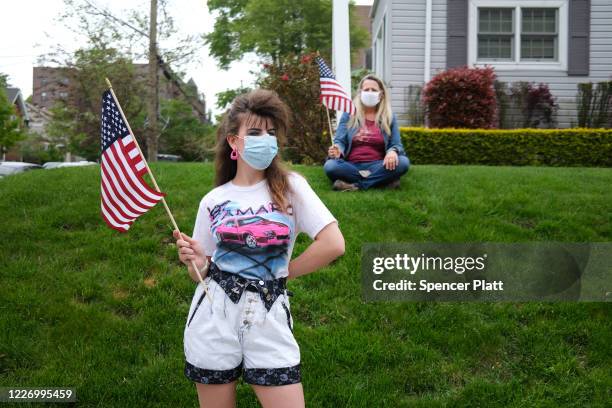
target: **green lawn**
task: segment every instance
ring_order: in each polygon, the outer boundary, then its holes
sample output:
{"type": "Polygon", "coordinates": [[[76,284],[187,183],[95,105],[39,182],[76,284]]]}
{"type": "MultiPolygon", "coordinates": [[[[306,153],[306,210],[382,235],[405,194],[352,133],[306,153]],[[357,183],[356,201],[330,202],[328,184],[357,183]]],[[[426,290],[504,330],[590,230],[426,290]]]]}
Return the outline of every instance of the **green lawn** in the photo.
{"type": "MultiPolygon", "coordinates": [[[[607,303],[366,303],[361,302],[360,253],[363,242],[568,241],[612,241],[612,169],[460,166],[412,166],[398,191],[334,192],[320,167],[295,166],[308,180],[338,219],[347,244],[346,254],[332,266],[290,282],[296,336],[302,351],[303,379],[307,404],[312,407],[414,407],[447,406],[604,407],[612,398],[612,306],[607,303]]],[[[76,386],[79,406],[196,406],[196,389],[183,375],[183,329],[195,285],[179,262],[171,234],[172,226],[161,204],[139,219],[125,235],[106,227],[99,214],[99,166],[29,172],[0,180],[0,386],[76,386]]],[[[212,165],[156,163],[151,166],[181,229],[191,234],[199,200],[212,186],[212,165]]],[[[249,385],[238,383],[239,407],[255,407],[259,405],[249,385]]],[[[294,256],[303,251],[310,241],[303,233],[294,247],[294,256]]]]}

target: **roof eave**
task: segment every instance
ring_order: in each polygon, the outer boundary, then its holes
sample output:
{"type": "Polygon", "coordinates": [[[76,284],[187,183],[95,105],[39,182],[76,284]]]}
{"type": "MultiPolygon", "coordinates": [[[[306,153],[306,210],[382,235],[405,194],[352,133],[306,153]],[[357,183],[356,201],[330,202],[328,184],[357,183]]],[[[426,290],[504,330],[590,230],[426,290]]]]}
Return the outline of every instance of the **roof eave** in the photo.
{"type": "Polygon", "coordinates": [[[372,19],[374,19],[376,12],[377,7],[379,2],[379,0],[374,0],[374,1],[370,10],[369,17],[372,19]]]}

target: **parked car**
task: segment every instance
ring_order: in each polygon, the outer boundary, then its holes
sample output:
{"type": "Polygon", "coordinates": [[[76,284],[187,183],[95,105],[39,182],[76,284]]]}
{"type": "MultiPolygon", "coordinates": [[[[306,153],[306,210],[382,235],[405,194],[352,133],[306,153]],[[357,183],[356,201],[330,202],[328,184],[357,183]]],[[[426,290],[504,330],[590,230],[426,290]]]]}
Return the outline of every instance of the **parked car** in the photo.
{"type": "Polygon", "coordinates": [[[182,156],[178,155],[168,154],[157,154],[157,159],[160,161],[174,161],[172,162],[182,161],[182,156]]]}
{"type": "Polygon", "coordinates": [[[19,169],[17,168],[6,166],[4,166],[0,165],[0,178],[2,178],[9,175],[17,173],[19,169]]]}
{"type": "Polygon", "coordinates": [[[10,175],[16,174],[35,169],[40,169],[43,167],[34,163],[21,162],[11,161],[0,161],[0,178],[10,175]]]}
{"type": "Polygon", "coordinates": [[[94,165],[98,164],[98,163],[90,161],[79,161],[75,162],[48,162],[43,165],[44,169],[49,169],[67,167],[78,167],[83,166],[94,165]]]}
{"type": "Polygon", "coordinates": [[[58,167],[62,162],[47,162],[43,164],[43,168],[45,169],[49,169],[58,167]]]}
{"type": "Polygon", "coordinates": [[[57,167],[77,167],[84,166],[97,165],[98,163],[90,161],[78,161],[76,162],[66,162],[62,163],[57,167]]]}

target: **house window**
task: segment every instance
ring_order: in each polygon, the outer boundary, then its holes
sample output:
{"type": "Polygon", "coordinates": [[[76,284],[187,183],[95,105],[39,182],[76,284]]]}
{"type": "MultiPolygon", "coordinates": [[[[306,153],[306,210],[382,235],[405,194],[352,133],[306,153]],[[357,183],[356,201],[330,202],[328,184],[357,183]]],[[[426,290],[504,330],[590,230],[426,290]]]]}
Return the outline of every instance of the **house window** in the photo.
{"type": "Polygon", "coordinates": [[[567,69],[568,0],[470,0],[468,32],[468,63],[472,65],[490,65],[497,69],[567,69]]]}
{"type": "Polygon", "coordinates": [[[513,45],[514,34],[513,25],[513,17],[514,9],[508,8],[479,8],[478,25],[478,59],[501,60],[514,60],[513,45]]]}
{"type": "Polygon", "coordinates": [[[64,98],[64,99],[68,97],[68,92],[60,92],[59,94],[60,98],[64,98]]]}
{"type": "Polygon", "coordinates": [[[47,94],[46,92],[42,92],[41,95],[41,97],[43,101],[47,99],[47,94]]]}
{"type": "Polygon", "coordinates": [[[557,30],[557,17],[558,9],[550,8],[522,8],[521,47],[521,60],[531,59],[540,60],[556,60],[557,56],[558,33],[557,30]]]}

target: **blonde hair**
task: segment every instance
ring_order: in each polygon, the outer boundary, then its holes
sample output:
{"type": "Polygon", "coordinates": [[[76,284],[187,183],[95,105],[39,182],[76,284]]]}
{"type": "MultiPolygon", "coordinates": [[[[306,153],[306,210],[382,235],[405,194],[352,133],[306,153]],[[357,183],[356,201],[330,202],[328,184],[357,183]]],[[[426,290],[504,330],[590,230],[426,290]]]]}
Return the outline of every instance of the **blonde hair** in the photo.
{"type": "Polygon", "coordinates": [[[393,117],[393,114],[388,90],[383,81],[374,74],[368,74],[362,78],[359,84],[357,93],[353,100],[353,102],[356,108],[356,113],[350,119],[348,123],[348,127],[362,127],[365,123],[365,109],[360,97],[363,84],[366,80],[372,80],[378,83],[378,85],[381,91],[381,97],[376,109],[375,121],[387,134],[391,134],[391,125],[393,117]]]}

